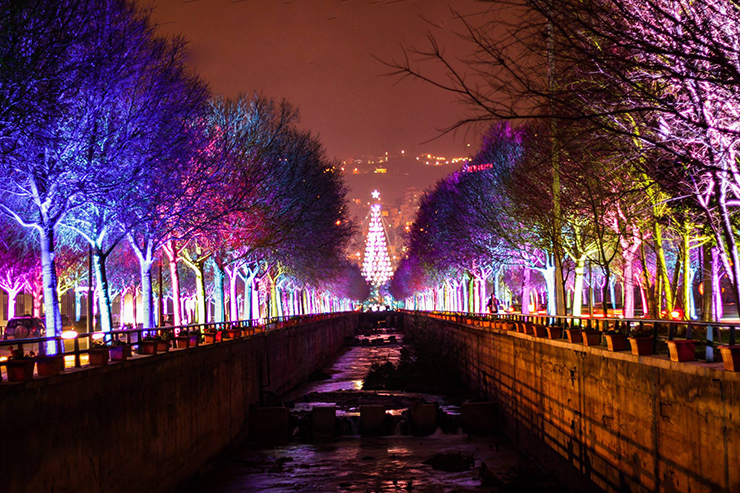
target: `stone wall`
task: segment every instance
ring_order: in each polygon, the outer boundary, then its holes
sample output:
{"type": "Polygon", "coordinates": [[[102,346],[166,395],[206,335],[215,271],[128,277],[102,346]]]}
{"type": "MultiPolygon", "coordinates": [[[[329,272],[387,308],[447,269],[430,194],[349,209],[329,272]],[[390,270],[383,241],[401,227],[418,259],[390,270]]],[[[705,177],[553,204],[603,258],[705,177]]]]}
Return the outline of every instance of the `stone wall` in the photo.
{"type": "Polygon", "coordinates": [[[740,374],[722,371],[721,364],[673,363],[666,356],[638,357],[625,352],[613,353],[603,349],[533,337],[528,335],[407,314],[405,322],[406,332],[424,331],[434,334],[441,344],[457,345],[462,370],[470,385],[498,402],[500,427],[547,471],[557,473],[578,491],[649,492],[740,492],[740,374]]]}
{"type": "Polygon", "coordinates": [[[309,374],[332,361],[341,347],[346,336],[352,335],[357,324],[357,314],[351,314],[300,326],[278,329],[256,336],[113,364],[106,367],[69,371],[57,377],[39,379],[23,384],[0,384],[0,490],[11,493],[29,492],[154,492],[180,489],[208,469],[225,450],[243,441],[247,435],[249,408],[260,401],[260,377],[268,390],[278,396],[305,380],[309,374]]]}

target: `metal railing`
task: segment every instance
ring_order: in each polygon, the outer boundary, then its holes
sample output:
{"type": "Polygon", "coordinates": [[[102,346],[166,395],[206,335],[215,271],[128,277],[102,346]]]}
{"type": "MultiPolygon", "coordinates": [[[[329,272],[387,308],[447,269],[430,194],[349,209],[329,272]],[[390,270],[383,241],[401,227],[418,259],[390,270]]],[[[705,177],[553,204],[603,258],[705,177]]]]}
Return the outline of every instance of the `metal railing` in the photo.
{"type": "MultiPolygon", "coordinates": [[[[172,346],[179,334],[183,333],[190,337],[197,336],[199,341],[196,345],[211,344],[200,340],[213,333],[212,343],[218,343],[226,340],[257,335],[276,329],[329,319],[344,315],[346,312],[264,318],[231,322],[216,322],[175,326],[162,326],[151,328],[140,327],[103,332],[77,333],[73,331],[67,331],[62,335],[47,337],[4,340],[0,341],[0,350],[11,347],[22,354],[29,350],[40,356],[52,355],[73,358],[72,367],[82,368],[82,356],[89,353],[94,348],[93,341],[101,341],[107,343],[114,341],[122,342],[141,353],[139,349],[142,342],[150,338],[167,345],[167,352],[172,346]],[[232,332],[224,336],[225,331],[232,332]]],[[[7,366],[8,357],[1,357],[0,366],[7,366]]]]}
{"type": "MultiPolygon", "coordinates": [[[[410,311],[409,313],[421,314],[463,323],[470,322],[474,323],[499,321],[508,322],[520,322],[543,326],[559,327],[563,329],[560,338],[566,339],[565,330],[597,331],[602,333],[632,335],[652,338],[653,351],[654,355],[665,341],[689,340],[712,349],[723,343],[734,347],[736,340],[736,335],[740,322],[709,322],[666,319],[633,319],[583,316],[558,316],[538,314],[528,315],[517,313],[482,314],[476,313],[439,311],[410,311]]],[[[714,361],[714,350],[706,352],[706,359],[714,361]]]]}

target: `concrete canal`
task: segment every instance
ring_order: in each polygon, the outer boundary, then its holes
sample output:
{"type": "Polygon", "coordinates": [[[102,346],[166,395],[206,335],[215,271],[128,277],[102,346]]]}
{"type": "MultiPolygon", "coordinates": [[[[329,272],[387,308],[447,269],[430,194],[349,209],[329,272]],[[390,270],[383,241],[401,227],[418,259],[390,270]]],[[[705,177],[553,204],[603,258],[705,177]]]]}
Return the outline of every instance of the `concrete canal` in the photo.
{"type": "MultiPolygon", "coordinates": [[[[194,491],[228,493],[244,492],[423,491],[439,492],[490,491],[567,491],[532,462],[502,435],[480,427],[481,416],[491,427],[496,418],[484,415],[496,409],[489,403],[468,404],[463,412],[463,402],[476,400],[476,395],[459,387],[451,366],[440,360],[452,355],[438,355],[413,349],[424,341],[404,341],[403,333],[393,328],[365,328],[347,344],[333,364],[312,375],[311,380],[271,403],[288,407],[288,436],[285,440],[249,441],[228,454],[217,467],[199,481],[194,491]]],[[[263,429],[275,426],[275,415],[256,425],[263,429]]]]}

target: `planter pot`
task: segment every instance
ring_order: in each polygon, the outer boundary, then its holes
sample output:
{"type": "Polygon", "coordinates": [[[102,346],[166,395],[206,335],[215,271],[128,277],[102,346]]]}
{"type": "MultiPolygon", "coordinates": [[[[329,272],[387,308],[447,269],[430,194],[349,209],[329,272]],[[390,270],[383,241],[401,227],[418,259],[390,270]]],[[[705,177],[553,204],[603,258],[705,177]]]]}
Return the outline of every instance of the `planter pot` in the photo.
{"type": "Polygon", "coordinates": [[[596,346],[600,345],[601,341],[601,337],[602,333],[599,331],[583,331],[583,341],[584,345],[592,347],[592,346],[596,346]]]}
{"type": "Polygon", "coordinates": [[[623,351],[627,349],[627,335],[623,334],[614,334],[616,335],[604,334],[607,342],[607,347],[609,351],[623,351]]]}
{"type": "Polygon", "coordinates": [[[199,336],[197,335],[185,335],[183,336],[179,336],[175,337],[176,347],[180,349],[185,349],[192,348],[198,346],[198,342],[199,336]]]}
{"type": "Polygon", "coordinates": [[[639,337],[635,338],[629,338],[631,349],[632,354],[637,356],[648,355],[652,355],[653,346],[653,342],[652,337],[639,337]]]}
{"type": "Polygon", "coordinates": [[[131,357],[131,345],[120,345],[118,346],[110,346],[109,351],[111,361],[124,361],[131,357]]]}
{"type": "Polygon", "coordinates": [[[100,366],[105,366],[108,364],[109,356],[109,351],[107,347],[103,349],[91,349],[88,351],[89,361],[89,365],[97,367],[100,366]]]}
{"type": "Polygon", "coordinates": [[[547,337],[552,340],[557,340],[562,338],[562,327],[554,326],[548,326],[547,328],[546,326],[547,333],[547,337]]]}
{"type": "Polygon", "coordinates": [[[671,341],[667,341],[671,361],[677,362],[694,361],[695,359],[695,341],[687,340],[675,340],[671,341]]]}
{"type": "Polygon", "coordinates": [[[543,337],[541,338],[547,337],[547,331],[545,326],[537,324],[532,324],[533,332],[536,337],[543,337]]]}
{"type": "Polygon", "coordinates": [[[56,356],[39,356],[37,359],[37,368],[38,376],[43,377],[48,377],[58,375],[64,368],[64,358],[61,354],[56,356]]]}
{"type": "Polygon", "coordinates": [[[9,382],[24,382],[33,379],[34,366],[36,363],[36,358],[24,358],[16,360],[8,360],[6,363],[7,374],[9,382]]]}
{"type": "Polygon", "coordinates": [[[168,340],[160,340],[162,341],[157,341],[157,352],[168,352],[170,348],[170,341],[168,340]]]}
{"type": "Polygon", "coordinates": [[[567,329],[565,330],[569,343],[579,343],[583,342],[583,331],[580,329],[567,329]]]}
{"type": "Polygon", "coordinates": [[[223,331],[223,335],[224,339],[233,339],[237,338],[241,336],[241,330],[239,329],[227,329],[223,331]]]}
{"type": "Polygon", "coordinates": [[[725,370],[735,372],[740,371],[740,345],[735,345],[731,346],[727,345],[722,345],[718,347],[722,356],[723,363],[725,370]]]}
{"type": "Polygon", "coordinates": [[[142,340],[139,345],[139,354],[153,355],[157,353],[158,344],[156,340],[142,340]]]}
{"type": "Polygon", "coordinates": [[[218,335],[214,332],[207,332],[203,334],[204,340],[203,344],[212,344],[216,342],[216,335],[218,335]]]}

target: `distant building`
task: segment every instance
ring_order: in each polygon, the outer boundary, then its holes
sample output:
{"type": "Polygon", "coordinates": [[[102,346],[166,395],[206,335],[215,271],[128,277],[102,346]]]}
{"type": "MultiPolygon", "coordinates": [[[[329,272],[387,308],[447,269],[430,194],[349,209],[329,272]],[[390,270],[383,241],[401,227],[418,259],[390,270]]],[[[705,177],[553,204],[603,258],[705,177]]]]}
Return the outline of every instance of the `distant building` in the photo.
{"type": "Polygon", "coordinates": [[[400,225],[406,230],[413,222],[415,220],[416,214],[419,208],[419,202],[423,193],[423,192],[413,187],[404,190],[402,203],[399,209],[400,215],[400,225]]]}

